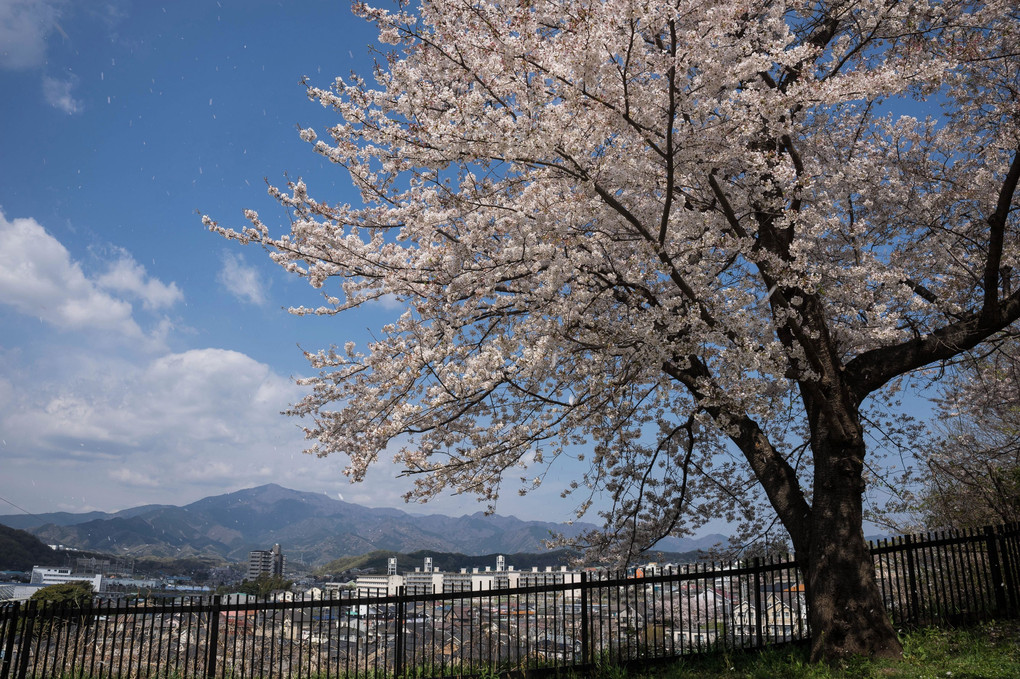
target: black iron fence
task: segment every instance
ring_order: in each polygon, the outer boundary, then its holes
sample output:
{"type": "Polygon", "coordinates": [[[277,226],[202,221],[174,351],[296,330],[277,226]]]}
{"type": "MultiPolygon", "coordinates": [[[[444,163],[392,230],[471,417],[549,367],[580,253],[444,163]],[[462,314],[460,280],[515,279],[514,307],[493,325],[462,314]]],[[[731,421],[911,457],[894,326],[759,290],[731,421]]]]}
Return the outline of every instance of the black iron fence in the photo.
{"type": "MultiPolygon", "coordinates": [[[[646,568],[640,573],[585,572],[541,574],[526,587],[372,596],[349,593],[297,601],[234,602],[222,597],[93,603],[84,607],[23,602],[0,606],[0,679],[35,677],[127,678],[131,677],[220,678],[303,677],[457,677],[650,660],[726,648],[749,648],[809,638],[803,582],[795,558],[646,568]]],[[[882,541],[872,546],[879,582],[889,611],[897,625],[914,626],[1013,616],[1020,612],[1020,524],[973,531],[910,536],[882,541]]]]}

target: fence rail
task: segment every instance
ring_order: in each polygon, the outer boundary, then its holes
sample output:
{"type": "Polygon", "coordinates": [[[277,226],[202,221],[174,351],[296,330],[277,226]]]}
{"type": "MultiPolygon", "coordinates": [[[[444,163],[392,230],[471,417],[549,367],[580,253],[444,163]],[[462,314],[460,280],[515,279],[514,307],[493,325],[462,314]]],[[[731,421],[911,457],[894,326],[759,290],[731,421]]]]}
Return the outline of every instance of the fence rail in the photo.
{"type": "MultiPolygon", "coordinates": [[[[668,658],[722,648],[751,648],[809,638],[803,582],[795,558],[689,565],[666,572],[650,568],[640,577],[604,572],[581,573],[580,580],[502,589],[381,596],[344,595],[312,600],[233,603],[221,598],[96,603],[82,607],[29,602],[0,605],[0,679],[48,677],[115,678],[154,677],[204,678],[466,676],[489,672],[527,671],[668,658]]],[[[1020,612],[1020,523],[975,531],[906,536],[871,545],[882,595],[896,624],[904,627],[1014,616],[1020,612]]]]}

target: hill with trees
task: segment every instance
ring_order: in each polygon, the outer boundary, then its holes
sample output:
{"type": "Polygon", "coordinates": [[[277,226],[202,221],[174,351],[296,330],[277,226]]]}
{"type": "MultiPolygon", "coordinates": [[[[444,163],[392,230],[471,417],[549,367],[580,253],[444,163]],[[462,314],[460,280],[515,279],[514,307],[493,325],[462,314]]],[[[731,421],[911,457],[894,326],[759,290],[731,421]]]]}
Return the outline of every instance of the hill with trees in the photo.
{"type": "Polygon", "coordinates": [[[36,565],[45,566],[54,564],[64,558],[29,532],[13,528],[0,524],[0,570],[29,571],[36,565]]]}

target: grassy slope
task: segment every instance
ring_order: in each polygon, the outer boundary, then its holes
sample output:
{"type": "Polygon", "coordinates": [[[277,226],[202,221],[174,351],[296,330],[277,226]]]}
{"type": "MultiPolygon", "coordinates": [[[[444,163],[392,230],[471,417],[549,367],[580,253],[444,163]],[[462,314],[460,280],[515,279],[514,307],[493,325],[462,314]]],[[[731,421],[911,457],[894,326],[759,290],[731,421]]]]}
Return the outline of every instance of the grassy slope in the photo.
{"type": "Polygon", "coordinates": [[[904,635],[903,640],[905,653],[902,661],[872,661],[861,659],[843,663],[839,668],[808,664],[806,649],[793,647],[769,650],[762,653],[737,653],[687,660],[679,664],[645,672],[606,668],[598,674],[604,679],[748,679],[964,679],[1015,679],[1020,677],[1020,621],[1006,621],[981,624],[972,628],[951,630],[921,630],[904,635]]]}

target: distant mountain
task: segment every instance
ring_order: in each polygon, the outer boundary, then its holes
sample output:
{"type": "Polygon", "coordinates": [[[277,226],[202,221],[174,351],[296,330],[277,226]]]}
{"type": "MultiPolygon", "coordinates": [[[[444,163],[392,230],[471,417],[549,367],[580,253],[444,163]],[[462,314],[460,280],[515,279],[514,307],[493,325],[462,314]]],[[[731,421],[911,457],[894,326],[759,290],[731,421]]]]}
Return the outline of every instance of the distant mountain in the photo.
{"type": "MultiPolygon", "coordinates": [[[[574,537],[596,526],[578,523],[571,525],[531,521],[479,513],[457,517],[412,514],[396,509],[368,508],[315,493],[299,492],[271,484],[203,499],[185,506],[151,505],[111,513],[15,515],[0,516],[1,524],[26,530],[48,543],[124,556],[150,556],[167,557],[216,556],[235,561],[246,561],[249,550],[266,549],[279,542],[289,559],[317,566],[338,558],[382,550],[407,553],[422,550],[478,555],[540,551],[552,531],[574,537]]],[[[711,536],[700,541],[668,539],[659,543],[658,550],[682,553],[703,547],[702,541],[720,542],[723,536],[711,536]]]]}
{"type": "Polygon", "coordinates": [[[60,512],[40,514],[28,514],[0,516],[0,523],[16,529],[25,530],[47,524],[53,524],[59,526],[77,525],[88,521],[109,519],[117,517],[128,518],[162,507],[172,507],[168,505],[146,505],[120,511],[116,513],[109,513],[96,511],[84,513],[76,513],[60,512]]]}

